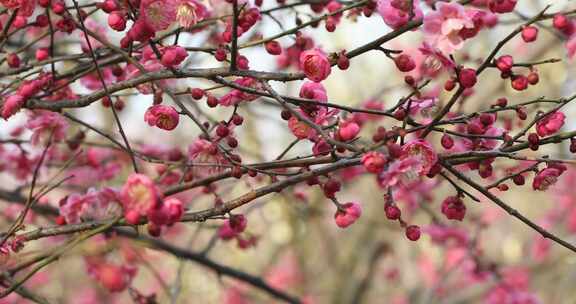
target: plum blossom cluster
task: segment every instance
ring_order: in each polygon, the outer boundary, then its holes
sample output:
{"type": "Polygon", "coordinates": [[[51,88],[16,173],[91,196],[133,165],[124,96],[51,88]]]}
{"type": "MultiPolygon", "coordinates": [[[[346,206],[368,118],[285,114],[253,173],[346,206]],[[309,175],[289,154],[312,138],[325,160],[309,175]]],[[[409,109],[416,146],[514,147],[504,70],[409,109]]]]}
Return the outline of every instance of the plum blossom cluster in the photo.
{"type": "Polygon", "coordinates": [[[248,222],[245,216],[241,214],[233,215],[228,219],[225,222],[218,230],[218,237],[225,241],[230,241],[235,239],[239,248],[245,249],[252,246],[256,246],[258,238],[255,236],[244,233],[247,227],[248,222]]]}
{"type": "Polygon", "coordinates": [[[156,236],[160,235],[163,226],[171,226],[180,220],[183,214],[184,210],[182,202],[175,198],[163,199],[161,194],[152,180],[145,175],[139,174],[133,174],[128,177],[121,191],[121,200],[125,219],[130,224],[139,224],[144,217],[149,221],[148,228],[149,233],[156,236]]]}
{"type": "MultiPolygon", "coordinates": [[[[566,90],[548,77],[560,63],[576,55],[576,21],[573,10],[555,6],[525,17],[520,0],[435,1],[431,0],[278,1],[212,0],[130,0],[124,1],[0,0],[0,124],[0,198],[7,223],[0,238],[1,298],[18,297],[37,298],[28,278],[54,261],[80,254],[87,274],[101,288],[81,295],[87,303],[148,303],[181,301],[189,287],[183,263],[172,277],[173,263],[167,256],[199,264],[237,281],[223,280],[222,303],[252,303],[262,298],[251,294],[254,286],[277,300],[306,304],[348,301],[347,289],[355,289],[353,303],[371,296],[365,289],[380,277],[400,285],[404,271],[395,260],[383,276],[378,275],[380,257],[406,259],[402,245],[416,252],[410,264],[420,272],[418,283],[389,303],[407,303],[420,293],[445,302],[469,301],[449,297],[467,288],[486,287],[477,293],[484,303],[542,303],[532,284],[532,263],[509,264],[510,257],[498,259],[486,238],[496,243],[506,241],[485,232],[498,229],[502,209],[538,233],[528,250],[536,263],[555,261],[552,243],[576,252],[568,237],[576,233],[576,203],[569,187],[576,177],[569,151],[576,154],[576,131],[570,131],[570,104],[576,96],[542,96],[537,88],[552,87],[546,94],[566,90]],[[527,190],[557,198],[537,221],[508,205],[502,192],[527,190]],[[346,254],[332,251],[334,245],[365,229],[368,233],[357,240],[364,248],[358,259],[373,250],[371,261],[339,264],[346,254]],[[347,41],[339,48],[319,37],[339,33],[352,23],[381,35],[363,44],[347,41]],[[304,277],[320,268],[311,261],[332,272],[347,270],[355,276],[335,276],[335,298],[328,298],[325,286],[304,277]],[[222,242],[236,243],[236,248],[226,248],[226,262],[234,263],[233,253],[240,249],[247,256],[257,253],[256,263],[237,268],[219,263],[222,242]],[[390,69],[378,71],[380,79],[356,82],[359,69],[363,77],[371,72],[358,58],[367,56],[390,69]],[[539,46],[559,45],[566,58],[548,58],[548,52],[531,52],[539,46]],[[341,99],[336,83],[349,75],[346,85],[360,84],[351,95],[341,99]],[[308,242],[325,255],[315,259],[301,249],[297,242],[308,242]],[[371,269],[362,282],[354,282],[359,266],[371,269]],[[416,240],[442,250],[417,250],[416,240]],[[139,282],[150,272],[156,285],[139,282]],[[240,269],[264,272],[262,279],[240,269]],[[404,236],[401,243],[393,232],[397,230],[404,236]],[[365,25],[370,17],[377,30],[365,25]],[[38,253],[45,245],[55,249],[38,253]]],[[[43,271],[56,283],[57,272],[43,271]]],[[[515,242],[509,254],[522,251],[515,242]]]]}

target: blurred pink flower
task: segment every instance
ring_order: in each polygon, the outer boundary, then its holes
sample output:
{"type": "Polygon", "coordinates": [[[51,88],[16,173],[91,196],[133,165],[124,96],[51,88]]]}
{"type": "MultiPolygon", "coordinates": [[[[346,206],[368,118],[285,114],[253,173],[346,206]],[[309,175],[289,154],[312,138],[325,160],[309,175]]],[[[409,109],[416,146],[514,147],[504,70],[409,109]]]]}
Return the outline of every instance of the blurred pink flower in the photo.
{"type": "Polygon", "coordinates": [[[410,19],[411,10],[413,10],[414,16],[414,20],[421,20],[423,15],[422,11],[420,7],[419,0],[377,0],[377,11],[382,17],[385,23],[393,29],[396,29],[406,24],[410,19]]]}
{"type": "Polygon", "coordinates": [[[342,205],[342,210],[337,210],[334,216],[337,226],[341,228],[346,228],[351,225],[361,216],[362,212],[361,206],[356,202],[349,202],[342,205]]]}
{"type": "Polygon", "coordinates": [[[130,224],[137,224],[142,216],[146,216],[149,210],[159,205],[161,201],[161,194],[151,179],[145,175],[136,173],[132,173],[127,179],[121,190],[121,201],[123,206],[126,219],[130,224]]]}
{"type": "Polygon", "coordinates": [[[34,144],[40,144],[46,140],[51,136],[54,142],[59,142],[65,139],[68,123],[65,118],[56,112],[40,110],[36,110],[32,111],[29,111],[28,120],[26,124],[26,128],[30,129],[33,133],[30,141],[34,144]]]}
{"type": "Polygon", "coordinates": [[[466,30],[470,30],[474,29],[474,23],[470,15],[466,13],[465,9],[461,4],[450,2],[452,3],[439,2],[436,6],[436,11],[429,12],[424,18],[424,22],[423,27],[426,41],[446,55],[451,54],[463,47],[464,43],[464,39],[459,32],[466,30]]]}

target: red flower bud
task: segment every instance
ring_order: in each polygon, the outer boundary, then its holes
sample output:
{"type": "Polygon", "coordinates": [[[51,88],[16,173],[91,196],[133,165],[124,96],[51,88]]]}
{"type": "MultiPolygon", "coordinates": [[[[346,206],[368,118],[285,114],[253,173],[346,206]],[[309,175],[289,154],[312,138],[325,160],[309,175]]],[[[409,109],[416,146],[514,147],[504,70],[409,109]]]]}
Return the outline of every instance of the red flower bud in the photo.
{"type": "Polygon", "coordinates": [[[465,68],[460,71],[459,76],[459,83],[465,88],[471,88],[475,85],[477,81],[476,72],[474,69],[469,68],[465,68]]]}
{"type": "Polygon", "coordinates": [[[536,85],[539,81],[539,77],[538,73],[534,72],[531,72],[527,77],[527,79],[528,83],[532,85],[536,85]]]}
{"type": "Polygon", "coordinates": [[[511,84],[512,88],[518,91],[522,91],[528,88],[528,78],[522,75],[517,75],[512,78],[511,84]]]}
{"type": "Polygon", "coordinates": [[[419,227],[415,225],[411,225],[407,227],[406,226],[405,233],[407,238],[412,241],[416,241],[420,238],[421,234],[420,227],[419,227]]]}
{"type": "Polygon", "coordinates": [[[346,70],[349,68],[350,64],[349,58],[343,53],[340,53],[337,60],[337,66],[342,70],[346,70]]]}
{"type": "Polygon", "coordinates": [[[496,65],[498,69],[502,72],[509,72],[513,66],[514,63],[513,58],[513,57],[509,55],[505,55],[496,59],[496,65]]]}
{"type": "Polygon", "coordinates": [[[124,31],[126,28],[126,22],[127,22],[125,14],[119,11],[113,11],[108,17],[108,25],[113,29],[116,31],[124,31]]]}
{"type": "Polygon", "coordinates": [[[537,28],[533,26],[527,26],[523,28],[521,35],[523,40],[528,43],[536,40],[538,36],[538,28],[537,28]]]}
{"type": "Polygon", "coordinates": [[[272,55],[280,55],[282,52],[282,48],[278,42],[273,40],[272,41],[268,41],[265,45],[265,48],[268,53],[272,55]]]}
{"type": "Polygon", "coordinates": [[[397,206],[390,204],[385,204],[384,209],[387,219],[392,220],[396,220],[401,218],[401,211],[397,206]]]}
{"type": "Polygon", "coordinates": [[[14,68],[18,68],[20,65],[20,59],[16,53],[10,53],[6,58],[7,64],[8,62],[9,67],[14,68]]]}
{"type": "Polygon", "coordinates": [[[413,59],[408,55],[404,54],[401,54],[395,58],[394,61],[396,65],[397,68],[402,72],[409,72],[413,70],[416,66],[416,65],[413,59]]]}
{"type": "Polygon", "coordinates": [[[448,219],[462,221],[465,215],[466,211],[466,207],[463,202],[459,197],[455,196],[450,196],[443,201],[441,209],[442,212],[448,219]]]}
{"type": "Polygon", "coordinates": [[[449,135],[448,134],[444,134],[441,139],[441,145],[446,149],[450,149],[454,146],[454,142],[453,138],[449,135]]]}

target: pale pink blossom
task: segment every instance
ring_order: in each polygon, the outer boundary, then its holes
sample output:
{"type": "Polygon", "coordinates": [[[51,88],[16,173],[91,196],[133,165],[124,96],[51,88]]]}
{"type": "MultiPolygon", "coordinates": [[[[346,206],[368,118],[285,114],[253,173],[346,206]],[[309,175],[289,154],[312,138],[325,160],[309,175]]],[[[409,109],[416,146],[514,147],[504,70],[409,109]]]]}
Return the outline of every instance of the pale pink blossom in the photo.
{"type": "Polygon", "coordinates": [[[130,224],[137,224],[142,216],[146,215],[149,209],[156,207],[161,201],[161,194],[154,183],[150,178],[142,174],[134,173],[129,176],[121,190],[121,201],[123,206],[126,219],[130,224]]]}
{"type": "Polygon", "coordinates": [[[530,249],[532,259],[537,262],[543,262],[546,258],[550,256],[550,254],[552,246],[552,242],[549,240],[539,235],[536,235],[531,242],[530,249]]]}
{"type": "Polygon", "coordinates": [[[568,39],[565,44],[565,46],[567,50],[567,54],[569,59],[573,59],[576,54],[576,34],[572,34],[568,39]]]}
{"type": "Polygon", "coordinates": [[[107,87],[118,81],[119,79],[113,75],[112,68],[106,67],[102,67],[100,75],[96,72],[90,73],[80,79],[81,84],[88,89],[93,90],[99,90],[103,88],[102,83],[100,76],[101,75],[107,87]]]}
{"type": "Polygon", "coordinates": [[[527,269],[516,267],[511,268],[506,268],[500,271],[501,279],[500,283],[488,290],[487,294],[485,296],[484,303],[489,304],[514,304],[518,303],[527,304],[536,304],[543,303],[534,294],[529,291],[530,286],[530,274],[527,269]]]}
{"type": "Polygon", "coordinates": [[[452,54],[463,47],[464,43],[464,39],[461,35],[461,31],[473,30],[475,26],[471,16],[467,14],[465,9],[462,5],[452,2],[448,3],[440,2],[436,6],[436,10],[427,14],[424,18],[424,23],[423,27],[426,41],[445,54],[452,54]]]}
{"type": "Polygon", "coordinates": [[[463,228],[451,226],[446,226],[437,224],[433,224],[425,228],[424,227],[424,232],[428,233],[432,242],[442,245],[453,245],[461,247],[467,246],[470,240],[469,233],[463,228]]]}
{"type": "Polygon", "coordinates": [[[66,220],[66,222],[71,224],[78,223],[82,220],[105,220],[121,214],[122,210],[119,201],[119,192],[111,188],[105,188],[98,190],[92,188],[85,194],[72,194],[64,201],[62,201],[59,207],[60,213],[66,220]]]}
{"type": "Polygon", "coordinates": [[[63,140],[66,135],[66,131],[68,127],[68,123],[65,118],[56,112],[41,110],[36,110],[32,111],[29,111],[28,119],[25,127],[33,132],[31,139],[32,144],[39,144],[50,138],[53,141],[58,142],[63,140]]]}
{"type": "Polygon", "coordinates": [[[248,296],[246,291],[245,288],[242,288],[237,286],[233,286],[228,288],[223,292],[223,296],[222,303],[225,304],[248,304],[252,303],[252,302],[248,296]]]}
{"type": "Polygon", "coordinates": [[[187,28],[191,27],[200,21],[210,16],[210,14],[208,10],[201,1],[193,0],[179,0],[176,10],[176,19],[180,26],[187,28]]]}
{"type": "Polygon", "coordinates": [[[191,160],[195,163],[202,163],[207,165],[205,166],[196,166],[192,167],[192,172],[194,176],[201,177],[206,177],[206,176],[219,173],[223,171],[224,167],[220,166],[227,164],[227,160],[221,155],[216,146],[209,141],[202,139],[196,139],[188,148],[188,155],[191,160]]]}
{"type": "Polygon", "coordinates": [[[178,4],[178,0],[170,0],[166,1],[160,0],[142,0],[140,3],[140,17],[142,21],[146,23],[149,27],[155,31],[159,31],[167,29],[176,19],[177,15],[177,10],[176,8],[178,4]]]}
{"type": "Polygon", "coordinates": [[[438,109],[438,97],[434,96],[437,93],[434,93],[430,96],[423,95],[418,99],[412,99],[411,102],[405,104],[402,108],[409,110],[410,116],[422,124],[426,124],[432,121],[438,109]],[[418,114],[421,117],[417,117],[418,114]]]}
{"type": "Polygon", "coordinates": [[[414,157],[418,160],[418,165],[415,169],[419,175],[423,175],[427,174],[432,167],[436,162],[438,158],[436,153],[431,145],[427,141],[418,139],[407,142],[402,148],[402,154],[400,159],[406,159],[414,157]]]}
{"type": "MultiPolygon", "coordinates": [[[[361,126],[366,123],[370,121],[378,121],[384,118],[382,115],[366,113],[358,112],[353,114],[352,118],[357,124],[361,126]]],[[[369,110],[379,111],[383,111],[384,107],[383,102],[379,100],[372,99],[368,99],[361,104],[362,109],[369,110]]]]}
{"type": "Polygon", "coordinates": [[[302,281],[303,277],[300,268],[297,257],[293,254],[289,253],[280,258],[278,262],[266,273],[265,278],[266,282],[275,288],[282,290],[284,289],[291,288],[295,286],[302,281]]]}
{"type": "MultiPolygon", "coordinates": [[[[252,94],[236,89],[234,89],[223,96],[218,100],[220,105],[228,107],[229,106],[233,106],[238,104],[241,102],[246,101],[246,102],[254,100],[259,96],[252,94]]],[[[234,81],[234,83],[240,86],[258,90],[262,90],[262,84],[257,80],[253,78],[249,77],[243,77],[234,81]]]]}
{"type": "Polygon", "coordinates": [[[27,178],[31,175],[40,158],[40,154],[32,155],[20,149],[11,149],[2,155],[4,162],[4,170],[19,180],[23,180],[27,178]]]}
{"type": "Polygon", "coordinates": [[[405,183],[400,183],[394,188],[393,195],[394,201],[399,202],[403,202],[405,207],[403,209],[408,211],[411,213],[416,212],[420,206],[419,204],[423,202],[430,203],[433,199],[433,191],[440,183],[439,179],[417,178],[418,179],[409,180],[405,183]]]}
{"type": "MultiPolygon", "coordinates": [[[[106,27],[92,18],[87,18],[84,22],[87,29],[91,31],[99,34],[99,38],[104,39],[104,41],[107,41],[106,32],[107,34],[106,27]]],[[[80,33],[80,39],[81,47],[84,52],[89,52],[90,48],[87,42],[86,36],[82,30],[80,33]]],[[[103,46],[100,41],[89,35],[87,35],[91,47],[95,50],[103,46]]],[[[104,70],[105,68],[101,69],[104,70]]]]}
{"type": "Polygon", "coordinates": [[[412,183],[417,178],[417,174],[413,168],[419,166],[419,160],[415,157],[410,157],[399,160],[395,160],[389,164],[389,166],[378,177],[379,184],[383,187],[387,187],[396,186],[402,184],[406,185],[412,183]]]}
{"type": "Polygon", "coordinates": [[[382,17],[385,23],[393,29],[396,29],[404,25],[410,21],[410,16],[412,12],[414,15],[414,20],[421,20],[423,16],[422,11],[420,7],[419,0],[377,0],[377,11],[382,17]]]}
{"type": "MultiPolygon", "coordinates": [[[[142,66],[145,72],[154,72],[163,70],[166,68],[151,47],[147,46],[142,50],[141,56],[139,62],[142,66]]],[[[143,73],[139,68],[131,64],[126,66],[125,78],[128,79],[139,77],[143,73]]],[[[145,83],[135,86],[141,94],[152,94],[154,91],[150,83],[145,83]]],[[[159,80],[159,84],[160,83],[165,86],[168,86],[174,82],[174,80],[159,80]]]]}
{"type": "Polygon", "coordinates": [[[423,42],[419,50],[424,57],[419,69],[422,75],[430,77],[433,77],[437,75],[442,71],[451,71],[455,68],[456,64],[440,50],[434,47],[427,42],[423,42]]]}
{"type": "Polygon", "coordinates": [[[562,173],[562,171],[556,168],[546,168],[539,172],[538,172],[533,181],[533,189],[536,190],[544,191],[557,182],[558,178],[562,173]]]}
{"type": "Polygon", "coordinates": [[[89,186],[93,185],[95,181],[105,181],[115,178],[122,168],[123,164],[123,159],[119,157],[120,153],[110,149],[94,147],[90,147],[85,150],[85,153],[82,153],[79,158],[76,166],[66,171],[74,177],[68,181],[68,184],[82,186],[89,186]]]}

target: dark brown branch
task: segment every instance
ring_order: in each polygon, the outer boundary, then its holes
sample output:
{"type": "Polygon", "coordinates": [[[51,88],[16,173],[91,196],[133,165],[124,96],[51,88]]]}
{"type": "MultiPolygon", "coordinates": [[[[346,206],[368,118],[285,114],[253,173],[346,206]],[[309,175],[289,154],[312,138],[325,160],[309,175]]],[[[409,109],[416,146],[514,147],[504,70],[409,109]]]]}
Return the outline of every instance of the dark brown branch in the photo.
{"type": "Polygon", "coordinates": [[[443,163],[443,167],[460,180],[467,184],[478,191],[512,216],[516,218],[542,235],[542,237],[549,239],[562,246],[576,253],[576,247],[533,222],[518,211],[507,204],[482,186],[472,180],[451,166],[443,163]]]}
{"type": "Polygon", "coordinates": [[[139,241],[143,242],[153,248],[170,254],[180,259],[192,261],[208,268],[214,271],[218,274],[239,280],[265,292],[274,297],[288,303],[301,303],[299,299],[294,296],[288,294],[271,286],[259,277],[246,273],[225,265],[220,264],[208,258],[202,254],[193,252],[170,244],[159,239],[150,238],[125,229],[116,229],[119,235],[139,241]]]}

